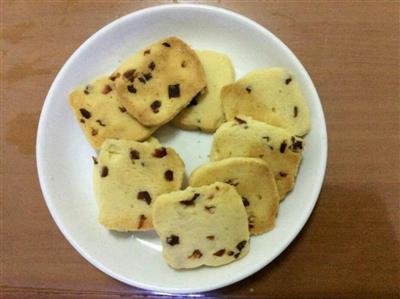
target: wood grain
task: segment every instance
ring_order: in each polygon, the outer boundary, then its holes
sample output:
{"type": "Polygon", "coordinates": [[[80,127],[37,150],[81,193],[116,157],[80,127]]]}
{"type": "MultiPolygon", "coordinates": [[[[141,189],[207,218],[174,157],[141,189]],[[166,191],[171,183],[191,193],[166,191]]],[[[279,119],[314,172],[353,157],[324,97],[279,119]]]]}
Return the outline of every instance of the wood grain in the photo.
{"type": "MultiPolygon", "coordinates": [[[[400,79],[399,36],[400,1],[359,2],[311,1],[271,2],[266,1],[186,1],[214,5],[227,8],[254,19],[281,38],[296,54],[303,63],[313,79],[322,100],[326,116],[329,140],[329,158],[325,182],[315,211],[302,232],[283,254],[261,271],[239,283],[205,294],[209,297],[239,298],[256,297],[298,297],[391,298],[400,296],[400,200],[400,158],[399,152],[400,79]]],[[[119,283],[93,267],[80,256],[63,237],[54,223],[44,203],[38,183],[35,161],[35,139],[39,114],[50,84],[60,68],[76,48],[93,33],[112,20],[138,9],[172,1],[1,1],[1,165],[0,298],[110,298],[147,296],[155,298],[159,295],[119,283]]]]}

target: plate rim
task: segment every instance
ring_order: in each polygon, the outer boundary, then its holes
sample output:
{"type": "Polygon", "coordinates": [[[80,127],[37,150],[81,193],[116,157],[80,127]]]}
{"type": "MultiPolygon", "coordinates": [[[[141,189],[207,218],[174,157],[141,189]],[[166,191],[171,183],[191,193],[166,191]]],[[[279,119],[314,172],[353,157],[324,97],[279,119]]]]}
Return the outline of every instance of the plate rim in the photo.
{"type": "Polygon", "coordinates": [[[325,117],[321,101],[315,86],[308,73],[296,55],[276,36],[266,28],[251,19],[236,12],[224,8],[201,4],[165,4],[148,7],[131,12],[112,21],[99,29],[83,42],[69,57],[59,70],[48,91],[41,111],[38,125],[36,143],[36,163],[39,182],[44,201],[55,223],[62,234],[77,252],[91,264],[101,271],[115,279],[128,285],[153,292],[155,294],[189,294],[204,292],[219,289],[235,283],[253,275],[265,267],[284,251],[297,237],[310,217],[318,200],[322,187],[326,172],[326,168],[328,155],[328,141],[325,117]],[[112,27],[135,15],[152,13],[157,11],[187,8],[215,11],[239,19],[244,22],[261,31],[279,45],[288,55],[294,57],[293,62],[311,84],[311,91],[314,97],[318,98],[318,104],[315,108],[321,117],[322,124],[321,131],[322,135],[321,152],[323,159],[319,165],[322,175],[315,180],[315,184],[316,188],[307,211],[303,211],[305,216],[301,224],[288,236],[286,244],[283,245],[281,250],[274,252],[270,258],[259,264],[248,272],[244,272],[236,277],[207,287],[193,288],[188,289],[182,288],[170,288],[158,287],[130,280],[111,270],[93,258],[75,241],[73,237],[63,225],[57,215],[51,200],[46,181],[46,177],[43,163],[41,161],[44,159],[42,150],[45,137],[44,135],[45,117],[48,113],[50,102],[57,87],[66,70],[66,66],[78,56],[92,41],[112,27]]]}

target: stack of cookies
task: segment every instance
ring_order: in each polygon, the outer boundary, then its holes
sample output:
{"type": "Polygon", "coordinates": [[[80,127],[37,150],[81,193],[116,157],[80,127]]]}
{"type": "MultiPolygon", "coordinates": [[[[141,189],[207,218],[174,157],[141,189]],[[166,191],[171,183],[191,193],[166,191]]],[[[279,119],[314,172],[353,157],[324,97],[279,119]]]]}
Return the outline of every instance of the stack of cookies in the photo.
{"type": "Polygon", "coordinates": [[[159,41],[143,49],[121,64],[111,75],[102,77],[83,87],[78,88],[70,94],[69,103],[85,135],[92,146],[99,151],[98,157],[93,157],[94,165],[93,175],[95,192],[99,210],[99,222],[108,229],[120,231],[138,231],[155,229],[163,244],[163,256],[170,266],[177,269],[198,267],[203,265],[218,266],[240,259],[249,252],[249,236],[267,232],[273,229],[279,208],[279,203],[294,186],[304,147],[303,137],[310,129],[309,112],[295,77],[282,68],[256,70],[235,82],[234,68],[229,58],[221,53],[210,51],[195,51],[177,37],[170,37],[159,41]],[[174,149],[163,146],[151,135],[159,128],[168,123],[185,130],[199,130],[214,134],[209,162],[193,171],[189,179],[189,186],[181,191],[184,174],[184,163],[174,149]]]}

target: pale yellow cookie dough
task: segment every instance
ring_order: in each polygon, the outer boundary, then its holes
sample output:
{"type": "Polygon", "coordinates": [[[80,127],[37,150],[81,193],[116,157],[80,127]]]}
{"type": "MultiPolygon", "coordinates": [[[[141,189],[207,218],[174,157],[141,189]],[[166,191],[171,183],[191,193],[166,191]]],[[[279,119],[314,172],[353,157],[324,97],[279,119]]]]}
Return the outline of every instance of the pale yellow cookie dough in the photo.
{"type": "Polygon", "coordinates": [[[142,125],[126,111],[125,107],[118,102],[118,95],[115,90],[114,82],[109,77],[103,77],[84,87],[78,88],[69,95],[69,103],[88,141],[95,149],[99,149],[102,143],[108,138],[114,138],[141,141],[147,139],[158,127],[146,127],[142,125]]]}
{"type": "Polygon", "coordinates": [[[162,242],[164,258],[170,266],[177,269],[194,268],[204,265],[213,266],[220,266],[234,261],[241,258],[247,254],[249,249],[249,236],[247,215],[241,198],[234,187],[223,183],[216,183],[211,185],[194,188],[190,187],[184,190],[162,195],[157,198],[153,210],[154,227],[162,242]]]}
{"type": "Polygon", "coordinates": [[[283,68],[271,68],[269,69],[261,69],[254,71],[232,84],[225,86],[221,92],[221,98],[224,112],[227,120],[233,120],[238,114],[249,116],[257,120],[265,122],[275,126],[281,127],[289,131],[292,135],[303,136],[310,130],[310,121],[309,110],[299,86],[296,77],[283,68]]]}
{"type": "Polygon", "coordinates": [[[207,83],[207,88],[205,92],[191,101],[188,107],[183,110],[174,118],[173,123],[176,126],[183,129],[192,130],[196,130],[198,129],[205,132],[213,132],[225,121],[220,96],[220,92],[222,87],[233,82],[235,78],[235,73],[234,68],[228,56],[222,53],[211,51],[196,51],[205,71],[207,83]]]}
{"type": "Polygon", "coordinates": [[[190,186],[196,187],[210,184],[216,182],[224,182],[234,186],[241,196],[248,215],[250,234],[259,234],[273,229],[279,206],[279,194],[274,177],[267,164],[264,160],[257,158],[247,158],[235,157],[218,161],[206,163],[192,172],[189,181],[190,186]]]}
{"type": "Polygon", "coordinates": [[[117,91],[120,96],[120,102],[138,121],[147,126],[158,126],[168,122],[190,103],[192,99],[206,87],[206,83],[205,74],[202,65],[195,52],[185,43],[181,40],[175,37],[171,37],[159,41],[140,51],[132,57],[128,59],[112,74],[117,77],[116,82],[117,91]]]}
{"type": "Polygon", "coordinates": [[[293,188],[298,170],[302,157],[302,153],[304,145],[304,141],[300,138],[292,135],[287,131],[281,128],[272,126],[263,122],[257,121],[248,117],[238,116],[232,121],[225,123],[215,132],[210,157],[213,162],[231,157],[251,157],[260,158],[267,162],[275,178],[281,199],[293,188]]]}
{"type": "Polygon", "coordinates": [[[184,163],[173,149],[163,147],[153,138],[148,142],[143,143],[132,141],[108,139],[102,144],[98,159],[94,158],[95,163],[93,173],[94,187],[99,209],[99,222],[109,229],[120,231],[127,231],[146,230],[152,228],[153,224],[151,210],[158,195],[180,189],[182,184],[184,171],[184,163]]]}

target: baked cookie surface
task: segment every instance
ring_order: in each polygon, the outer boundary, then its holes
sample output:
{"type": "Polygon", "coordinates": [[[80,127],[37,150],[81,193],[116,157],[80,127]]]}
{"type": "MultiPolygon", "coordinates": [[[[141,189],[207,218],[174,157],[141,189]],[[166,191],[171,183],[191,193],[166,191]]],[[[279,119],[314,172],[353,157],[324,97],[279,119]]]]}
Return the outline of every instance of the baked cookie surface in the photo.
{"type": "Polygon", "coordinates": [[[183,180],[184,164],[174,149],[162,147],[153,137],[149,142],[142,142],[108,139],[102,145],[98,158],[94,158],[95,163],[93,173],[94,187],[99,209],[99,222],[109,229],[120,231],[127,231],[146,230],[152,228],[152,219],[151,210],[158,195],[180,189],[183,180]]]}
{"type": "Polygon", "coordinates": [[[304,145],[303,139],[292,135],[286,130],[243,116],[237,116],[234,120],[225,123],[215,132],[210,157],[210,161],[216,161],[232,157],[253,157],[262,159],[267,163],[273,174],[276,182],[281,199],[293,188],[298,170],[302,157],[302,153],[304,145]]]}
{"type": "Polygon", "coordinates": [[[247,158],[235,157],[218,161],[206,163],[192,172],[189,181],[189,185],[195,187],[211,184],[215,182],[223,182],[234,186],[241,197],[247,213],[248,214],[249,228],[251,234],[257,234],[269,231],[274,227],[277,214],[279,207],[279,194],[274,177],[267,164],[264,160],[257,158],[247,158]]]}
{"type": "Polygon", "coordinates": [[[69,103],[88,141],[95,149],[99,149],[104,141],[109,138],[113,138],[140,141],[147,139],[158,127],[146,127],[141,124],[127,112],[125,107],[120,104],[115,88],[114,82],[108,77],[104,77],[96,80],[92,83],[83,87],[78,88],[71,93],[69,97],[69,103]]]}
{"type": "Polygon", "coordinates": [[[213,132],[224,122],[225,118],[222,109],[220,94],[222,87],[233,82],[235,78],[235,73],[234,68],[228,56],[222,53],[211,51],[196,51],[205,71],[207,83],[207,88],[205,92],[192,100],[188,106],[184,109],[174,118],[173,123],[176,126],[183,129],[191,130],[195,130],[199,129],[205,132],[213,132]]]}
{"type": "Polygon", "coordinates": [[[189,104],[192,99],[206,87],[206,83],[205,74],[202,65],[195,52],[185,43],[181,40],[175,37],[171,37],[159,41],[140,51],[130,58],[125,61],[112,75],[115,79],[117,91],[120,96],[120,103],[141,123],[146,126],[158,126],[167,123],[184,108],[189,104]]]}
{"type": "Polygon", "coordinates": [[[164,258],[170,266],[177,269],[194,268],[204,265],[213,266],[219,266],[232,262],[245,256],[249,249],[249,236],[247,215],[241,198],[233,186],[222,183],[216,183],[211,185],[194,188],[190,187],[184,190],[162,195],[157,198],[153,210],[154,227],[162,242],[164,258]]]}
{"type": "Polygon", "coordinates": [[[221,92],[221,98],[224,112],[227,120],[233,120],[238,114],[249,116],[257,120],[286,129],[293,135],[302,136],[308,133],[310,129],[310,122],[309,109],[305,101],[296,78],[286,70],[282,68],[272,68],[253,71],[234,83],[224,87],[221,92]]]}

